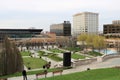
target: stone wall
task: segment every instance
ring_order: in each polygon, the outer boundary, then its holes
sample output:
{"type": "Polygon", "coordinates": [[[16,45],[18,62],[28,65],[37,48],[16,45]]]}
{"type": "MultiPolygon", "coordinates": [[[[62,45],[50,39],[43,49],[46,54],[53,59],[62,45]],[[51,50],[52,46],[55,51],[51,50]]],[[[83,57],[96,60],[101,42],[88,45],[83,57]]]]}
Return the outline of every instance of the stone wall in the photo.
{"type": "Polygon", "coordinates": [[[77,66],[86,65],[94,63],[98,62],[97,63],[105,61],[109,59],[116,58],[120,58],[120,55],[116,54],[109,54],[110,55],[97,56],[99,57],[89,59],[79,60],[78,60],[73,63],[74,67],[77,66]]]}
{"type": "Polygon", "coordinates": [[[78,66],[90,64],[96,62],[97,62],[97,58],[93,58],[89,59],[79,60],[75,61],[74,66],[78,66]]]}
{"type": "Polygon", "coordinates": [[[116,54],[108,54],[110,55],[106,55],[102,56],[102,61],[105,61],[112,58],[120,58],[120,55],[116,54]]]}

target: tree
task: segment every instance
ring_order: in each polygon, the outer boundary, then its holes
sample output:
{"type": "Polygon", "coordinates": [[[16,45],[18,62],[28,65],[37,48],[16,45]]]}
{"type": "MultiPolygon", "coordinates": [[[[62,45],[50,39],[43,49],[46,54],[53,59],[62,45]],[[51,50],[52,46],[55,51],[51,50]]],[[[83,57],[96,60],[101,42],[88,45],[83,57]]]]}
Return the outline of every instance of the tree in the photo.
{"type": "Polygon", "coordinates": [[[96,36],[95,35],[93,44],[94,48],[99,49],[99,51],[104,48],[106,48],[106,45],[104,39],[105,41],[105,38],[101,36],[96,36]]]}
{"type": "Polygon", "coordinates": [[[87,46],[88,46],[92,47],[92,52],[94,48],[93,44],[95,35],[88,35],[86,40],[87,46]]]}
{"type": "Polygon", "coordinates": [[[7,36],[5,36],[3,42],[2,44],[1,42],[2,46],[2,50],[0,54],[1,55],[0,60],[2,65],[0,65],[0,72],[1,70],[0,75],[4,75],[11,74],[17,72],[21,72],[23,69],[23,61],[20,53],[18,49],[15,45],[14,42],[10,42],[7,36]]]}
{"type": "Polygon", "coordinates": [[[94,50],[94,48],[99,49],[100,52],[100,49],[106,48],[106,45],[104,40],[106,39],[102,36],[90,34],[82,34],[78,36],[78,41],[81,41],[82,43],[82,49],[86,48],[85,47],[85,42],[87,47],[88,46],[92,47],[92,50],[94,50]]]}
{"type": "Polygon", "coordinates": [[[67,47],[69,43],[69,38],[67,37],[61,36],[56,38],[56,42],[59,47],[67,47]]]}
{"type": "Polygon", "coordinates": [[[85,47],[85,43],[88,35],[84,33],[84,34],[79,35],[77,39],[79,42],[82,42],[82,51],[85,47]]]}

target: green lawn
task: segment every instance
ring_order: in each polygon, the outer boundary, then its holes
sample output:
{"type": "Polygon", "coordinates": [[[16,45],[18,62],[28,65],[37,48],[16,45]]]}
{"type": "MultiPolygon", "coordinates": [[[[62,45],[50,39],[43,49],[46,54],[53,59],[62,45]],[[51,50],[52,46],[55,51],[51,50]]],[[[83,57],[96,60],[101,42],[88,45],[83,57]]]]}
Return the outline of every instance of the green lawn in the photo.
{"type": "Polygon", "coordinates": [[[71,56],[73,59],[85,59],[85,56],[73,53],[71,56]]]}
{"type": "Polygon", "coordinates": [[[63,53],[64,51],[57,49],[50,49],[49,51],[53,52],[54,53],[63,53]]]}
{"type": "Polygon", "coordinates": [[[120,69],[110,68],[106,69],[100,69],[92,70],[81,72],[80,72],[69,74],[64,75],[60,76],[61,75],[58,76],[46,78],[40,79],[38,80],[120,80],[120,69]]]}
{"type": "Polygon", "coordinates": [[[41,68],[42,68],[45,63],[46,65],[46,61],[42,60],[44,59],[38,58],[33,58],[29,57],[31,58],[23,58],[25,66],[30,67],[32,68],[30,69],[41,68]]]}
{"type": "Polygon", "coordinates": [[[43,51],[38,51],[39,55],[40,56],[42,56],[46,53],[43,51]]]}
{"type": "Polygon", "coordinates": [[[30,52],[28,51],[22,51],[21,54],[23,56],[29,56],[30,54],[30,52]]]}
{"type": "Polygon", "coordinates": [[[62,61],[63,59],[62,58],[57,56],[57,54],[49,54],[48,57],[49,58],[55,61],[62,61]]]}
{"type": "Polygon", "coordinates": [[[88,52],[87,54],[94,56],[102,56],[102,54],[98,52],[92,51],[88,52]]]}
{"type": "MultiPolygon", "coordinates": [[[[55,61],[62,61],[63,59],[62,58],[57,56],[57,54],[51,53],[47,54],[46,57],[47,57],[55,61]]],[[[38,51],[39,55],[41,56],[45,56],[44,54],[46,53],[43,51],[38,51]]],[[[61,51],[57,49],[53,49],[49,50],[52,52],[51,50],[53,50],[54,53],[55,50],[57,50],[55,51],[60,53],[61,51]]]]}

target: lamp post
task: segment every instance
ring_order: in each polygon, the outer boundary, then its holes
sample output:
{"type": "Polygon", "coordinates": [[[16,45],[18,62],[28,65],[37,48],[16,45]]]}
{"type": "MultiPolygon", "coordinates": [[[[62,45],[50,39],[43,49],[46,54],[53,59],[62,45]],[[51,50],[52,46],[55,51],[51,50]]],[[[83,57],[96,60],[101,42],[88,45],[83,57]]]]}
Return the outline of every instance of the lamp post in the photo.
{"type": "Polygon", "coordinates": [[[46,54],[44,55],[45,57],[46,62],[47,61],[47,57],[48,53],[44,53],[46,54]]]}

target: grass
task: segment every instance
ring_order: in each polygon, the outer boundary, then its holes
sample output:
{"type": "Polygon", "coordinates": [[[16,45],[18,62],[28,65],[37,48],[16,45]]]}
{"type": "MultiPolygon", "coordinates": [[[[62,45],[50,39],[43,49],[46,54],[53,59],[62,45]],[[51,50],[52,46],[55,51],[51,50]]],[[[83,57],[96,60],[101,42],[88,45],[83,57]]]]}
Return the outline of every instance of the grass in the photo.
{"type": "Polygon", "coordinates": [[[42,56],[46,53],[43,51],[38,51],[39,55],[40,56],[42,56]]]}
{"type": "Polygon", "coordinates": [[[30,69],[41,68],[42,68],[44,64],[48,63],[47,62],[40,58],[33,58],[29,57],[31,58],[23,58],[25,66],[30,67],[32,68],[30,69]]]}
{"type": "Polygon", "coordinates": [[[50,49],[49,51],[53,52],[54,53],[63,53],[64,51],[57,49],[50,49]]]}
{"type": "Polygon", "coordinates": [[[85,56],[73,53],[71,56],[73,59],[85,59],[85,56]]]}
{"type": "Polygon", "coordinates": [[[63,59],[62,58],[57,56],[57,54],[49,54],[48,57],[49,58],[55,61],[62,61],[63,59]]]}
{"type": "MultiPolygon", "coordinates": [[[[51,53],[46,56],[46,57],[47,57],[55,61],[62,61],[63,59],[62,58],[57,56],[57,54],[51,53]]],[[[43,51],[38,51],[39,55],[41,56],[45,56],[44,54],[46,53],[43,51]]],[[[51,48],[51,50],[52,50],[52,49],[51,48]]],[[[54,49],[53,48],[53,50],[54,50],[54,49]]],[[[56,50],[57,50],[57,49],[56,48],[56,50]]]]}
{"type": "Polygon", "coordinates": [[[98,52],[92,51],[88,52],[87,54],[94,56],[102,56],[102,54],[98,52]]]}
{"type": "Polygon", "coordinates": [[[59,74],[59,76],[44,78],[38,80],[120,80],[120,69],[110,68],[106,69],[100,69],[92,70],[81,72],[80,72],[69,74],[64,75],[60,76],[59,74]]]}
{"type": "Polygon", "coordinates": [[[29,56],[30,54],[30,52],[28,51],[22,51],[21,54],[23,56],[29,56]]]}

